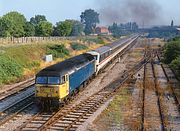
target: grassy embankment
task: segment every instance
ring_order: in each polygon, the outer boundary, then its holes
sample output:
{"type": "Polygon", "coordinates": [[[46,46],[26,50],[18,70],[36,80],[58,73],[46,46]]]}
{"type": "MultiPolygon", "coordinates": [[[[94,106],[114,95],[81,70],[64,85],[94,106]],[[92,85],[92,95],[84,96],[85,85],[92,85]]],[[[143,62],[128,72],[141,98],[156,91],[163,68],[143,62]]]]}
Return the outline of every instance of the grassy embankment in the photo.
{"type": "Polygon", "coordinates": [[[72,41],[68,40],[64,40],[57,42],[52,42],[34,43],[18,45],[14,45],[0,46],[0,87],[1,85],[10,83],[20,81],[32,76],[36,73],[41,69],[45,67],[53,64],[68,58],[82,53],[96,48],[112,41],[113,39],[106,37],[90,37],[86,38],[84,37],[82,38],[76,38],[78,39],[72,41]],[[48,63],[44,62],[42,58],[47,54],[53,54],[54,60],[53,62],[48,63]]]}

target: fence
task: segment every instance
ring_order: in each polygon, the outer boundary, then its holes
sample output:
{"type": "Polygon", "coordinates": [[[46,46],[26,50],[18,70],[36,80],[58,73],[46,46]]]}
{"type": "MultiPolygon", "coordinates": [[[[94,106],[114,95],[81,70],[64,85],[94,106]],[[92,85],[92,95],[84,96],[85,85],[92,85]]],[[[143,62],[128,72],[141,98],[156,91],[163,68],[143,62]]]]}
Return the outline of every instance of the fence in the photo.
{"type": "Polygon", "coordinates": [[[46,41],[53,41],[68,40],[74,40],[78,38],[76,37],[23,37],[17,38],[11,37],[7,37],[5,38],[0,38],[0,44],[14,44],[29,43],[36,43],[46,41]]]}

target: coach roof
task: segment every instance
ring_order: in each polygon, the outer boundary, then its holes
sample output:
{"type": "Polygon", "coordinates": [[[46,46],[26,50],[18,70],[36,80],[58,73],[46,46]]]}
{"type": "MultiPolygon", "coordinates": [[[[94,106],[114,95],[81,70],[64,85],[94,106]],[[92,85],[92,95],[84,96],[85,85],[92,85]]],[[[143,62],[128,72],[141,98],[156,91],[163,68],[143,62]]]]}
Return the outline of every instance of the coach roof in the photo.
{"type": "Polygon", "coordinates": [[[106,46],[101,46],[103,47],[100,47],[93,51],[100,53],[98,54],[102,54],[110,50],[110,47],[106,46]]]}

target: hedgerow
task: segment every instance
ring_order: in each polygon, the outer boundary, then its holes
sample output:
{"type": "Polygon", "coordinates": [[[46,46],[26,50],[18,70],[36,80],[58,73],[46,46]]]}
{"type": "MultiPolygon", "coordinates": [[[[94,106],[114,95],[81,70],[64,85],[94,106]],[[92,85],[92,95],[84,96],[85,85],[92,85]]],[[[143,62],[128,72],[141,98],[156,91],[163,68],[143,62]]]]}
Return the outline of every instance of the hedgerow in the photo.
{"type": "Polygon", "coordinates": [[[14,78],[18,78],[18,77],[22,76],[23,72],[23,67],[14,60],[14,59],[4,55],[0,55],[0,84],[5,83],[3,82],[8,82],[14,79],[14,78]]]}

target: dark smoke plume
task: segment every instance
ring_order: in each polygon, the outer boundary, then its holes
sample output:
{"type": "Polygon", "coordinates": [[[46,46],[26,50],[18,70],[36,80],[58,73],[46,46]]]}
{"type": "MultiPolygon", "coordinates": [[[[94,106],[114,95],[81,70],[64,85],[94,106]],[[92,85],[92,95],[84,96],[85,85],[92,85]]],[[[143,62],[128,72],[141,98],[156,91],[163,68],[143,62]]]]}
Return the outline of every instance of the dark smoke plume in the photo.
{"type": "Polygon", "coordinates": [[[97,0],[99,8],[100,17],[106,24],[110,24],[114,22],[121,23],[130,21],[134,21],[141,25],[144,23],[147,25],[151,24],[155,24],[152,22],[154,22],[158,19],[159,19],[160,10],[160,6],[153,0],[97,0]]]}

